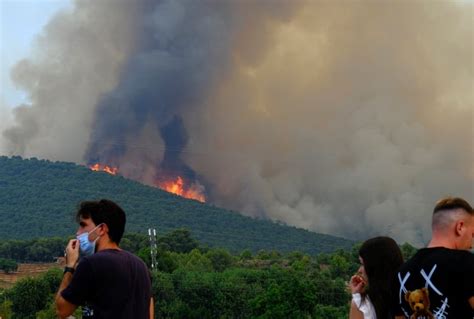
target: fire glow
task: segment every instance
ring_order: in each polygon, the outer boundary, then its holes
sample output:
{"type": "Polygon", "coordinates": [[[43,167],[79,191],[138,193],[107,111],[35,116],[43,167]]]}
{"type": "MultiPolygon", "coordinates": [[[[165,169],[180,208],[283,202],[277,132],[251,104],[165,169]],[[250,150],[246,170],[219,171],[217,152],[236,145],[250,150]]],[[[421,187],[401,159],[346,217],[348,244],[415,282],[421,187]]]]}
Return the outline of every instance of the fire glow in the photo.
{"type": "Polygon", "coordinates": [[[159,183],[156,184],[156,186],[163,190],[189,199],[193,199],[201,202],[205,202],[205,197],[200,189],[195,185],[190,186],[192,187],[186,188],[183,179],[179,175],[176,180],[172,180],[159,183]]]}
{"type": "MultiPolygon", "coordinates": [[[[182,177],[178,176],[175,180],[169,180],[158,182],[156,182],[153,186],[157,187],[163,190],[177,195],[189,199],[193,199],[201,202],[205,202],[206,200],[202,187],[199,186],[199,184],[191,184],[191,186],[186,186],[182,177]]],[[[119,168],[97,163],[88,167],[94,171],[102,171],[108,173],[112,175],[117,175],[119,168]]]]}
{"type": "Polygon", "coordinates": [[[103,171],[108,173],[112,175],[116,175],[118,171],[118,168],[109,166],[107,165],[102,165],[98,163],[89,166],[90,169],[94,171],[103,171]]]}

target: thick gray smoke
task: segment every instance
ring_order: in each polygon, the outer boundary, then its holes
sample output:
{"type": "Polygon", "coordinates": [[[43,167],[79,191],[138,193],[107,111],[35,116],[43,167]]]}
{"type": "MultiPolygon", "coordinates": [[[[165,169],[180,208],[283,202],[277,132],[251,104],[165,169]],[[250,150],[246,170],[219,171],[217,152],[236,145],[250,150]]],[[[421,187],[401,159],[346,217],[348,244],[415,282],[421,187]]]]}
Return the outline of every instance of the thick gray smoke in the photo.
{"type": "Polygon", "coordinates": [[[37,55],[20,63],[13,72],[16,81],[30,93],[31,105],[18,107],[15,112],[15,124],[3,132],[10,153],[90,163],[97,161],[118,166],[122,174],[150,183],[164,174],[182,174],[205,185],[208,197],[212,202],[254,216],[264,217],[321,232],[359,238],[382,234],[394,236],[397,240],[421,244],[429,237],[430,213],[436,199],[446,195],[460,195],[471,201],[474,194],[473,81],[472,4],[466,3],[419,1],[415,2],[335,1],[174,1],[78,1],[73,12],[63,13],[53,19],[38,42],[37,55]]]}
{"type": "Polygon", "coordinates": [[[7,154],[17,154],[29,157],[51,158],[61,160],[80,161],[85,151],[90,135],[90,128],[95,116],[95,110],[99,97],[116,86],[123,62],[131,52],[135,35],[133,25],[137,19],[137,9],[131,2],[98,0],[77,1],[73,12],[62,12],[54,17],[45,28],[42,34],[35,42],[33,58],[20,61],[11,72],[12,79],[19,87],[27,92],[31,103],[27,105],[20,105],[14,110],[15,124],[3,131],[3,138],[7,140],[4,147],[8,149],[7,154]]]}

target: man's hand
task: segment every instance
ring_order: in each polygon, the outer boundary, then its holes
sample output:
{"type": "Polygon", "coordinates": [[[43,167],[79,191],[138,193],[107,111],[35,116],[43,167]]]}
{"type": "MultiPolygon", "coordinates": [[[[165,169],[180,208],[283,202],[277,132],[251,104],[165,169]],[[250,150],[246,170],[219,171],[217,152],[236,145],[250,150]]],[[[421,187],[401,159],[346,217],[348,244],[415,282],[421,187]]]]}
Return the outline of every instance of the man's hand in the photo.
{"type": "Polygon", "coordinates": [[[66,266],[68,267],[75,268],[79,259],[79,243],[77,239],[71,239],[66,247],[65,252],[66,266]]]}
{"type": "MultiPolygon", "coordinates": [[[[61,296],[61,292],[68,286],[71,281],[73,276],[70,272],[66,272],[64,275],[56,296],[55,300],[56,306],[56,313],[59,318],[66,318],[72,314],[77,307],[78,306],[71,303],[66,300],[61,296]]],[[[79,242],[77,239],[73,239],[68,242],[65,251],[66,267],[74,268],[75,269],[79,259],[79,242]]]]}

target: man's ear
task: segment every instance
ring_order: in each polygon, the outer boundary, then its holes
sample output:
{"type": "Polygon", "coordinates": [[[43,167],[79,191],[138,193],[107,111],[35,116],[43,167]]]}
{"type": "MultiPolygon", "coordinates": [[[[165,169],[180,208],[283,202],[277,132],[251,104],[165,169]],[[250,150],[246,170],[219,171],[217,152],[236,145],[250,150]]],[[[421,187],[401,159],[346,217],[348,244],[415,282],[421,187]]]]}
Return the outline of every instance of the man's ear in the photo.
{"type": "Polygon", "coordinates": [[[102,236],[105,234],[108,234],[109,231],[108,226],[107,224],[103,223],[100,227],[99,235],[102,236]]]}
{"type": "Polygon", "coordinates": [[[455,224],[455,232],[457,236],[461,236],[463,233],[465,229],[465,224],[464,220],[458,220],[455,224]]]}

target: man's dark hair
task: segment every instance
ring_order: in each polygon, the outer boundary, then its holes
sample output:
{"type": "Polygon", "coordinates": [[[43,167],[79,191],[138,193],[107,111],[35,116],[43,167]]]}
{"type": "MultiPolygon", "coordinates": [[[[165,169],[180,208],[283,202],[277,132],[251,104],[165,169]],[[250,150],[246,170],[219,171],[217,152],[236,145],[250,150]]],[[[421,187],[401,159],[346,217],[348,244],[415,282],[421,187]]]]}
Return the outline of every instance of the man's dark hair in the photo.
{"type": "Polygon", "coordinates": [[[76,219],[79,223],[81,217],[85,219],[91,218],[95,225],[103,223],[107,225],[109,230],[108,234],[111,240],[116,243],[119,244],[125,229],[126,218],[125,213],[122,208],[112,201],[106,199],[102,199],[98,201],[85,201],[80,203],[79,208],[76,214],[76,219]]]}
{"type": "Polygon", "coordinates": [[[458,209],[462,209],[464,210],[471,215],[474,214],[473,209],[469,203],[465,200],[461,198],[457,197],[447,197],[438,201],[433,211],[433,215],[441,211],[454,210],[458,209]]]}

